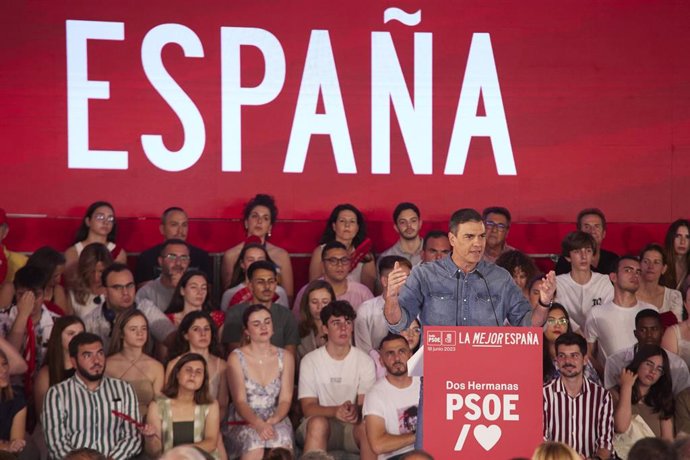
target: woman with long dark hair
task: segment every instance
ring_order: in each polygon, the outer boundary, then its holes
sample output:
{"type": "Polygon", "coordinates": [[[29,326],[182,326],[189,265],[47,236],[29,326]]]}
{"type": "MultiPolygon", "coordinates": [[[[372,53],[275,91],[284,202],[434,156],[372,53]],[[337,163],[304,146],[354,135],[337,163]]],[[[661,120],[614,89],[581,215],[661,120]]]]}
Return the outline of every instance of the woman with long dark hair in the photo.
{"type": "Polygon", "coordinates": [[[176,446],[185,445],[193,445],[219,459],[218,445],[220,426],[218,402],[211,397],[209,391],[209,378],[206,361],[203,356],[195,353],[188,353],[180,358],[171,369],[170,375],[162,392],[163,396],[149,403],[146,419],[147,423],[142,430],[145,440],[145,449],[147,454],[155,458],[176,446]]]}
{"type": "Polygon", "coordinates": [[[348,278],[354,281],[362,283],[374,292],[376,277],[376,269],[371,242],[367,237],[364,216],[353,204],[339,204],[332,211],[317,247],[313,251],[310,263],[309,276],[310,281],[323,276],[322,263],[322,249],[325,244],[334,241],[342,243],[346,248],[351,259],[349,268],[350,272],[348,278]]]}
{"type": "MultiPolygon", "coordinates": [[[[570,322],[569,315],[564,306],[558,303],[553,303],[549,308],[546,321],[543,328],[543,383],[547,383],[560,376],[556,363],[556,355],[555,342],[558,337],[566,333],[573,332],[570,322]]],[[[587,359],[583,371],[588,380],[601,385],[601,381],[596,371],[587,359]]]]}
{"type": "Polygon", "coordinates": [[[68,279],[68,298],[71,310],[82,319],[105,301],[106,288],[102,284],[101,276],[104,270],[113,263],[112,255],[105,245],[98,243],[91,243],[84,248],[80,255],[76,268],[68,279]]]}
{"type": "Polygon", "coordinates": [[[323,280],[314,280],[308,284],[300,301],[300,317],[298,329],[301,341],[297,348],[298,356],[300,359],[308,353],[325,344],[326,340],[320,317],[320,311],[331,302],[336,299],[333,289],[327,281],[323,280]]]}
{"type": "Polygon", "coordinates": [[[672,442],[674,438],[673,420],[674,410],[674,403],[669,362],[666,351],[658,345],[642,345],[638,349],[631,363],[622,371],[619,386],[612,390],[612,394],[614,402],[614,426],[616,433],[627,433],[633,424],[643,424],[634,428],[644,428],[645,424],[656,437],[672,442]]]}
{"type": "Polygon", "coordinates": [[[203,271],[195,270],[187,270],[180,279],[169,304],[165,312],[167,317],[177,326],[179,326],[183,318],[188,314],[195,311],[205,311],[210,315],[216,325],[221,331],[225,320],[225,312],[212,309],[208,290],[209,284],[207,275],[203,271]]]}
{"type": "Polygon", "coordinates": [[[651,243],[644,247],[640,254],[640,265],[641,271],[640,282],[640,286],[635,295],[638,301],[646,302],[656,307],[663,316],[664,313],[671,314],[675,317],[675,322],[681,322],[682,318],[683,302],[681,293],[677,290],[666,287],[661,284],[661,279],[668,269],[668,261],[664,250],[659,244],[651,243]]]}
{"type": "Polygon", "coordinates": [[[115,244],[117,229],[117,224],[113,206],[109,203],[105,201],[98,201],[91,204],[87,209],[75,237],[73,245],[68,248],[65,253],[66,265],[66,270],[69,274],[73,270],[83,249],[88,245],[92,243],[99,243],[104,244],[111,253],[114,261],[124,263],[127,261],[127,255],[124,250],[115,244]]]}
{"type": "Polygon", "coordinates": [[[247,239],[226,251],[223,256],[222,267],[222,286],[224,290],[231,287],[231,280],[235,279],[234,273],[240,252],[245,244],[254,241],[262,245],[266,250],[271,261],[275,262],[278,272],[279,284],[284,288],[290,301],[292,300],[294,286],[292,265],[289,254],[286,250],[274,245],[268,241],[277,218],[278,210],[273,197],[265,194],[256,194],[245,206],[243,212],[244,227],[246,231],[247,239]]]}
{"type": "Polygon", "coordinates": [[[662,279],[662,284],[668,288],[681,290],[686,278],[689,273],[688,269],[690,265],[690,222],[685,219],[678,219],[671,224],[665,236],[664,247],[668,267],[662,279]]]}

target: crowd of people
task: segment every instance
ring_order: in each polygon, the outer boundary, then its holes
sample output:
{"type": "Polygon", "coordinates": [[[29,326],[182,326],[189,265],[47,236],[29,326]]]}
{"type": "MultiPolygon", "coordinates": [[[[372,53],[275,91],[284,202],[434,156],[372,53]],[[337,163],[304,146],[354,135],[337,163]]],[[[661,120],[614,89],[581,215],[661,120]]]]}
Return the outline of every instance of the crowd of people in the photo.
{"type": "MultiPolygon", "coordinates": [[[[72,245],[63,252],[51,247],[39,247],[27,257],[2,246],[0,263],[0,459],[110,458],[158,458],[186,445],[201,459],[329,458],[329,453],[365,459],[432,458],[422,450],[420,378],[408,376],[408,360],[420,347],[421,330],[427,325],[534,325],[543,327],[544,441],[535,458],[559,443],[587,459],[633,458],[633,445],[642,438],[655,438],[668,444],[690,435],[689,222],[681,219],[671,224],[662,244],[650,241],[638,254],[617,255],[601,247],[606,235],[606,217],[600,209],[586,208],[577,216],[576,230],[564,236],[555,272],[541,273],[532,258],[507,243],[512,218],[507,208],[461,209],[452,215],[449,230],[423,231],[421,211],[412,203],[399,203],[392,215],[399,238],[393,246],[376,255],[362,213],[350,203],[334,207],[310,259],[308,284],[297,287],[289,253],[269,241],[279,211],[272,197],[258,193],[244,207],[245,239],[224,252],[220,275],[215,279],[208,252],[187,243],[189,219],[183,208],[167,208],[161,218],[162,242],[131,259],[116,242],[117,222],[112,204],[97,201],[88,207],[72,245]],[[498,300],[489,307],[477,300],[485,285],[498,300]],[[211,283],[220,278],[222,297],[212,299],[211,283]]],[[[0,209],[0,245],[10,224],[0,209]]]]}

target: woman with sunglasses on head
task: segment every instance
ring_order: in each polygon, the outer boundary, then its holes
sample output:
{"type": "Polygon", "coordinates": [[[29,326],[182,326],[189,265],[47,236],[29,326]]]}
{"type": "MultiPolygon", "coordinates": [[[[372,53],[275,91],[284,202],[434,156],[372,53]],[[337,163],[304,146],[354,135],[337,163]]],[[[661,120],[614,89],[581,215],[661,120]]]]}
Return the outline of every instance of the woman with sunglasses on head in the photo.
{"type": "Polygon", "coordinates": [[[127,259],[127,253],[120,247],[115,244],[117,228],[113,205],[105,201],[98,201],[91,204],[87,209],[77,232],[73,246],[68,248],[65,253],[66,265],[65,272],[70,274],[75,268],[82,250],[88,245],[92,243],[99,243],[104,244],[111,253],[113,260],[116,262],[126,263],[127,259]]]}
{"type": "Polygon", "coordinates": [[[164,369],[160,363],[149,355],[152,348],[149,332],[148,321],[145,315],[134,307],[119,314],[115,322],[108,352],[105,372],[107,376],[125,381],[131,384],[139,400],[140,414],[144,415],[150,402],[161,393],[164,382],[164,369]]]}
{"type": "MultiPolygon", "coordinates": [[[[543,383],[547,383],[561,376],[556,365],[556,355],[555,342],[558,337],[567,332],[573,332],[571,327],[568,313],[563,305],[554,302],[549,308],[547,315],[547,319],[544,325],[543,342],[543,383]]],[[[596,371],[589,361],[590,360],[586,360],[583,372],[588,380],[601,385],[601,381],[596,371]]]]}
{"type": "Polygon", "coordinates": [[[268,241],[271,236],[271,232],[277,219],[278,209],[272,196],[265,194],[257,194],[244,206],[243,217],[247,240],[229,249],[224,253],[222,263],[222,288],[227,289],[232,287],[231,280],[236,279],[235,272],[238,259],[241,251],[245,244],[255,242],[263,246],[268,254],[267,260],[274,262],[278,271],[279,284],[285,289],[290,303],[294,294],[293,273],[290,257],[287,251],[273,244],[268,241]]]}
{"type": "Polygon", "coordinates": [[[372,249],[371,241],[366,234],[366,225],[362,214],[353,204],[339,204],[332,211],[317,247],[313,251],[310,263],[309,274],[309,280],[315,280],[323,275],[322,258],[322,251],[325,244],[334,241],[342,243],[346,248],[350,257],[348,279],[364,284],[370,291],[374,292],[376,280],[376,267],[372,249]]]}
{"type": "Polygon", "coordinates": [[[280,447],[293,450],[293,430],[288,414],[291,405],[294,385],[294,357],[281,348],[277,348],[270,343],[270,339],[273,334],[273,325],[270,311],[262,305],[256,304],[248,307],[243,314],[242,320],[244,329],[245,344],[231,353],[228,359],[229,368],[228,377],[238,423],[230,427],[227,434],[228,450],[231,455],[237,455],[243,460],[259,460],[263,458],[265,449],[280,447]]]}
{"type": "Polygon", "coordinates": [[[201,449],[215,458],[221,458],[221,454],[218,450],[220,435],[220,422],[218,402],[211,397],[209,391],[209,379],[206,360],[200,354],[188,353],[180,358],[171,369],[169,377],[162,392],[163,396],[151,402],[147,411],[146,424],[141,430],[145,440],[145,452],[155,458],[177,446],[184,445],[191,445],[201,449]]]}
{"type": "Polygon", "coordinates": [[[113,263],[112,255],[105,245],[98,243],[91,243],[84,248],[80,255],[76,268],[68,279],[68,298],[70,307],[77,316],[83,318],[96,308],[102,305],[105,300],[106,289],[102,284],[101,276],[104,270],[113,263]]]}
{"type": "Polygon", "coordinates": [[[614,439],[614,445],[618,454],[626,458],[627,450],[639,439],[646,437],[657,437],[670,442],[674,441],[674,403],[668,356],[664,349],[656,345],[643,345],[638,348],[631,363],[621,372],[620,385],[611,390],[614,406],[614,428],[617,435],[614,439]]]}

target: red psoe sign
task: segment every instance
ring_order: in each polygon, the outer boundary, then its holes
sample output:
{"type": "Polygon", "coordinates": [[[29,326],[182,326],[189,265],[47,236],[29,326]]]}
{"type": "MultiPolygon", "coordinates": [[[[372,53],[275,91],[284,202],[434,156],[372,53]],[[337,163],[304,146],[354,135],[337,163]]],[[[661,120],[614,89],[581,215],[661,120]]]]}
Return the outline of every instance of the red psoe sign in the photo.
{"type": "Polygon", "coordinates": [[[454,458],[503,460],[519,456],[529,458],[543,437],[542,398],[542,331],[538,328],[510,327],[429,327],[424,330],[424,448],[436,458],[454,458]]]}

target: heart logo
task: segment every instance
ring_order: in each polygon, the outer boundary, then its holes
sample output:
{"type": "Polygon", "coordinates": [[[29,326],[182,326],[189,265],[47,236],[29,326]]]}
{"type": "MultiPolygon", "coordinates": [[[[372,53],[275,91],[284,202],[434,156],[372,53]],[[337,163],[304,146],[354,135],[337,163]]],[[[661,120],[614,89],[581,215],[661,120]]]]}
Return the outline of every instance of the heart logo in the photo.
{"type": "Polygon", "coordinates": [[[501,437],[502,433],[501,428],[497,425],[493,425],[487,426],[479,424],[474,428],[473,433],[475,438],[484,450],[488,451],[492,449],[501,437]]]}

